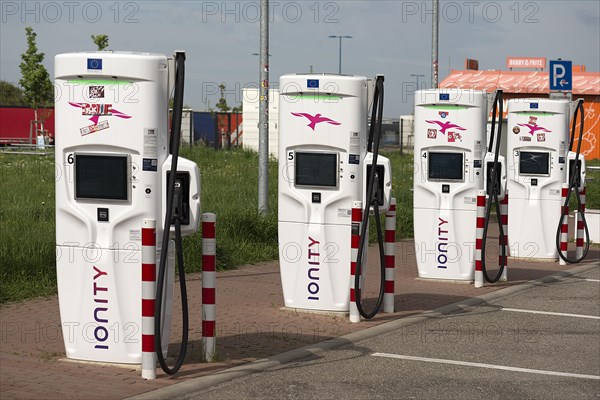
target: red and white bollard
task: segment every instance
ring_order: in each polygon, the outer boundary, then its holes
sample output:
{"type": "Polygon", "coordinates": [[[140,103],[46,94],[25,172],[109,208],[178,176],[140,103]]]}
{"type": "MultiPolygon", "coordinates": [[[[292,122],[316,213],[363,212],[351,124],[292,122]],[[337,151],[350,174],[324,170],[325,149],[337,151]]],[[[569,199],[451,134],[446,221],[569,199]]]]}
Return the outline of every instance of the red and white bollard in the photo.
{"type": "Polygon", "coordinates": [[[499,257],[499,268],[504,264],[504,269],[499,281],[503,282],[507,282],[508,258],[509,254],[508,235],[508,209],[509,197],[507,190],[503,199],[500,203],[500,218],[503,229],[504,235],[503,239],[504,241],[504,250],[500,246],[499,257]],[[504,252],[504,258],[502,255],[504,252]]]}
{"type": "MultiPolygon", "coordinates": [[[[570,193],[570,189],[568,184],[564,183],[562,186],[561,195],[561,218],[560,225],[561,223],[560,244],[560,251],[563,256],[567,258],[568,250],[568,222],[569,208],[567,204],[566,208],[564,205],[566,200],[570,193]]],[[[561,257],[559,257],[559,265],[567,265],[567,262],[561,257]]]]}
{"type": "Polygon", "coordinates": [[[581,209],[577,211],[577,219],[576,223],[577,225],[575,242],[576,240],[576,253],[575,257],[578,259],[583,256],[585,230],[584,223],[581,213],[585,212],[586,192],[586,188],[585,185],[579,195],[581,204],[581,209]]]}
{"type": "Polygon", "coordinates": [[[355,278],[357,267],[358,251],[360,240],[360,234],[363,214],[362,205],[362,201],[353,201],[351,213],[351,244],[350,287],[349,318],[350,322],[355,323],[360,322],[360,315],[356,304],[355,283],[355,278]]]}
{"type": "Polygon", "coordinates": [[[216,215],[212,213],[204,213],[202,216],[202,343],[204,359],[209,362],[214,361],[216,354],[216,336],[215,332],[216,310],[216,305],[215,301],[216,293],[216,215]]]}
{"type": "Polygon", "coordinates": [[[142,360],[141,364],[142,378],[147,379],[156,379],[155,327],[155,313],[156,279],[156,221],[153,219],[144,219],[142,227],[142,267],[141,265],[142,289],[141,307],[142,315],[142,360]]]}
{"type": "Polygon", "coordinates": [[[383,312],[388,313],[394,313],[395,278],[394,274],[395,270],[395,246],[396,242],[395,238],[396,226],[396,199],[392,197],[390,204],[390,208],[385,214],[385,241],[384,245],[385,269],[384,295],[383,300],[383,312]]]}
{"type": "Polygon", "coordinates": [[[484,230],[485,220],[486,190],[479,190],[477,196],[476,221],[476,235],[475,258],[474,285],[475,288],[479,288],[483,287],[482,255],[483,232],[484,230]]]}

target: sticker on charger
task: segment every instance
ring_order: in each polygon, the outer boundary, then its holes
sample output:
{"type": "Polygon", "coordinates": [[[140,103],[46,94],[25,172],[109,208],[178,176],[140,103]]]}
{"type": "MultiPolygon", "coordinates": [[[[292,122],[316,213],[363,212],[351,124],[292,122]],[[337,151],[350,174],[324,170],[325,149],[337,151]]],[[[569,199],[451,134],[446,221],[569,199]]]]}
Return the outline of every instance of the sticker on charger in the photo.
{"type": "Polygon", "coordinates": [[[349,158],[348,163],[351,164],[360,164],[360,155],[358,154],[349,154],[349,158]]]}
{"type": "Polygon", "coordinates": [[[476,202],[476,198],[474,197],[464,197],[464,204],[467,205],[475,204],[476,202]]]}
{"type": "Polygon", "coordinates": [[[339,210],[338,208],[338,217],[344,218],[345,217],[350,217],[351,215],[351,210],[349,209],[344,209],[340,208],[339,210]]]}
{"type": "Polygon", "coordinates": [[[549,195],[554,196],[560,196],[561,194],[561,190],[557,189],[549,189],[549,195]]]}
{"type": "Polygon", "coordinates": [[[137,229],[130,229],[129,234],[129,240],[132,241],[137,241],[141,240],[141,230],[137,229]]]}
{"type": "Polygon", "coordinates": [[[144,157],[152,159],[158,157],[158,143],[157,130],[149,128],[144,128],[144,144],[143,142],[144,149],[143,153],[144,157]]]}
{"type": "Polygon", "coordinates": [[[157,159],[144,158],[143,161],[143,171],[152,171],[156,172],[157,170],[157,159]]]}
{"type": "Polygon", "coordinates": [[[359,153],[360,151],[360,132],[356,132],[352,131],[354,132],[350,132],[349,145],[349,153],[359,153]]]}
{"type": "Polygon", "coordinates": [[[102,59],[94,58],[88,58],[87,61],[87,69],[90,70],[102,70],[102,59]]]}

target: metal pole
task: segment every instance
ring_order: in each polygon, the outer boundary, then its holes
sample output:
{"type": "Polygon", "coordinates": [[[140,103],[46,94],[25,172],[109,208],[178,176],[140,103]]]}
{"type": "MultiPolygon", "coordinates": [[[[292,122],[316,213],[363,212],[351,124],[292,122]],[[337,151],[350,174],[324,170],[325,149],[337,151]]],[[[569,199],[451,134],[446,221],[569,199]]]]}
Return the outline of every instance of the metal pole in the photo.
{"type": "Polygon", "coordinates": [[[269,32],[269,27],[268,0],[261,0],[260,37],[260,87],[259,110],[259,146],[258,187],[258,210],[259,214],[266,215],[268,211],[268,182],[269,134],[268,130],[269,126],[269,119],[268,114],[269,108],[269,76],[268,72],[269,64],[268,58],[269,32]]]}
{"type": "Polygon", "coordinates": [[[337,73],[341,74],[342,68],[342,36],[340,36],[339,39],[339,72],[337,73]]]}
{"type": "Polygon", "coordinates": [[[404,154],[403,153],[403,119],[404,118],[400,117],[399,122],[399,127],[400,145],[400,155],[404,154]]]}
{"type": "Polygon", "coordinates": [[[338,38],[339,40],[339,61],[338,65],[339,65],[338,73],[341,74],[342,72],[342,39],[349,39],[353,38],[352,36],[344,35],[330,35],[329,38],[338,38]]]}
{"type": "Polygon", "coordinates": [[[439,0],[432,0],[433,4],[432,43],[432,62],[431,83],[433,89],[438,88],[438,53],[439,21],[439,0]]]}

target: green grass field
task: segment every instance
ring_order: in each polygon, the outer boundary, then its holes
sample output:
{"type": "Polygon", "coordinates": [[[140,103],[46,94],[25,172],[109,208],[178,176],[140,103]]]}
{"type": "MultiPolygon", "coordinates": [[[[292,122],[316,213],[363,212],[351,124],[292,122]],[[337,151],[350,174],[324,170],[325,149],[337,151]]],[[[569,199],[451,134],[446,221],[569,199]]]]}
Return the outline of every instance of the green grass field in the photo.
{"type": "MultiPolygon", "coordinates": [[[[56,292],[55,247],[54,161],[52,155],[47,157],[0,154],[0,303],[47,295],[56,292]]],[[[237,149],[230,151],[216,151],[204,147],[182,148],[181,155],[198,163],[202,178],[202,212],[214,212],[217,216],[217,261],[219,270],[276,259],[278,255],[277,232],[277,187],[278,169],[276,161],[271,160],[269,167],[269,213],[265,218],[257,214],[258,157],[256,153],[237,149]]],[[[397,200],[397,238],[413,237],[412,200],[413,159],[411,155],[400,156],[397,151],[382,151],[383,155],[391,159],[393,172],[393,193],[397,200]]],[[[199,233],[184,239],[184,252],[186,260],[186,272],[201,271],[201,237],[199,233]]],[[[600,172],[588,172],[588,208],[600,208],[600,172]]],[[[598,161],[587,164],[600,165],[598,161]]],[[[371,238],[376,237],[372,229],[371,238]]]]}

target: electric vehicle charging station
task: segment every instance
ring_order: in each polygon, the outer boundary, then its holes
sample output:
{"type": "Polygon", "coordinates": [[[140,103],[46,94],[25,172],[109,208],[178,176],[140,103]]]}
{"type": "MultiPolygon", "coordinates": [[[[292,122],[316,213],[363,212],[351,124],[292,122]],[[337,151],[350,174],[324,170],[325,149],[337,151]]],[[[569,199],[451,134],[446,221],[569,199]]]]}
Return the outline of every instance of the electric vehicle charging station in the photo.
{"type": "Polygon", "coordinates": [[[415,92],[414,132],[415,136],[414,159],[414,231],[419,278],[428,278],[454,280],[473,280],[475,267],[476,219],[476,193],[483,188],[494,155],[486,152],[486,127],[488,115],[488,94],[482,91],[455,89],[434,89],[415,92]]]}
{"type": "MultiPolygon", "coordinates": [[[[368,151],[367,115],[369,104],[369,83],[366,77],[356,76],[319,74],[289,74],[280,77],[279,154],[278,223],[280,267],[285,306],[289,308],[341,312],[349,312],[349,302],[351,246],[350,246],[352,201],[361,200],[366,204],[367,175],[372,171],[368,160],[373,157],[368,151]]],[[[389,160],[379,155],[376,169],[379,173],[380,207],[384,213],[389,207],[391,196],[391,170],[389,160]]]]}
{"type": "Polygon", "coordinates": [[[567,100],[536,99],[512,99],[508,101],[508,188],[510,195],[508,226],[509,243],[512,255],[521,258],[558,259],[558,252],[556,246],[556,229],[561,213],[561,185],[566,182],[568,165],[569,127],[571,102],[567,100]]]}
{"type": "MultiPolygon", "coordinates": [[[[508,186],[511,199],[509,210],[509,243],[515,256],[523,258],[558,259],[559,253],[557,226],[559,230],[562,222],[562,188],[565,183],[569,185],[568,193],[574,190],[580,206],[579,193],[585,186],[585,159],[578,151],[572,151],[575,134],[575,119],[583,101],[573,102],[561,99],[530,98],[532,99],[513,99],[508,102],[508,126],[512,131],[508,138],[508,167],[509,173],[508,186]],[[573,129],[569,139],[569,123],[573,114],[573,129]]],[[[580,134],[579,143],[583,134],[583,111],[581,108],[580,134]]],[[[586,229],[587,225],[583,210],[579,209],[586,229]]],[[[587,249],[581,258],[571,262],[581,261],[587,253],[587,249]]]]}
{"type": "MultiPolygon", "coordinates": [[[[179,159],[174,190],[167,189],[173,158],[177,159],[176,152],[170,155],[169,146],[178,146],[178,139],[169,140],[168,131],[169,94],[174,85],[176,66],[174,60],[158,54],[114,52],[84,52],[57,55],[55,59],[56,108],[56,240],[58,295],[67,358],[100,362],[140,364],[142,356],[142,224],[144,219],[165,220],[168,191],[179,192],[178,210],[183,235],[197,232],[200,216],[200,176],[195,162],[179,159]]],[[[162,292],[162,347],[162,353],[166,353],[170,332],[171,307],[174,275],[174,252],[169,252],[166,283],[162,292]]],[[[157,240],[156,261],[166,247],[157,240]]],[[[164,228],[157,223],[156,232],[159,238],[164,232],[164,228]]]]}

